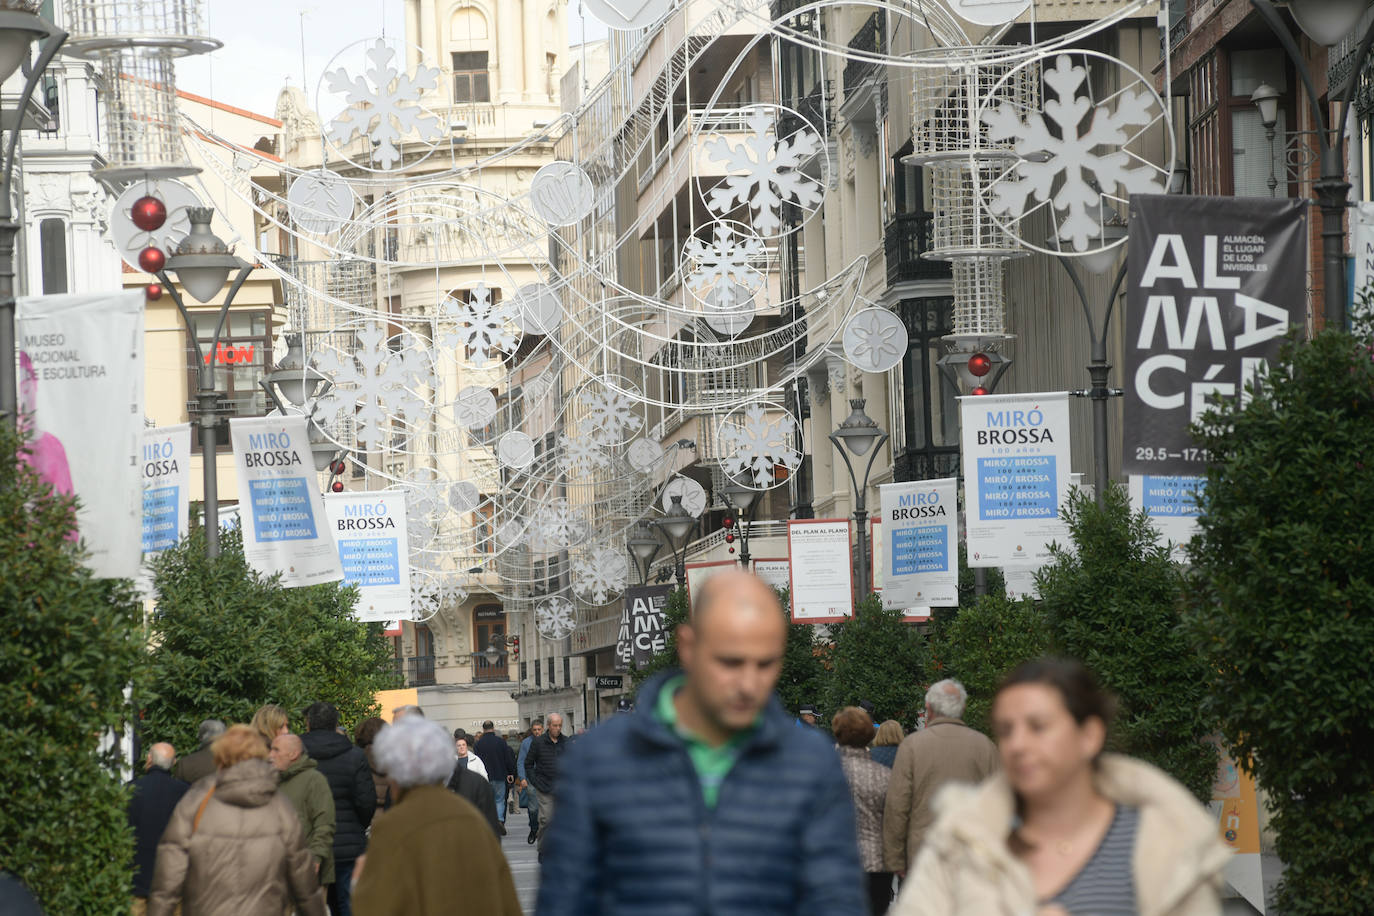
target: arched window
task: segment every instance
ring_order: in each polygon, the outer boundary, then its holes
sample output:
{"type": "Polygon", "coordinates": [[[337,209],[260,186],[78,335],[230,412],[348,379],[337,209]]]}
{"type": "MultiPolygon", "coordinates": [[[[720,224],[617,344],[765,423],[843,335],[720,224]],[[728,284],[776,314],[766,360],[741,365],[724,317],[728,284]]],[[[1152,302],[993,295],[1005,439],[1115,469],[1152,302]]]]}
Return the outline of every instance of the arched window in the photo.
{"type": "Polygon", "coordinates": [[[503,681],[509,678],[509,658],[504,641],[506,633],[506,616],[502,606],[496,604],[478,605],[474,612],[474,635],[473,646],[475,652],[482,653],[490,646],[496,646],[501,654],[494,664],[481,655],[475,656],[474,681],[503,681]]]}
{"type": "Polygon", "coordinates": [[[481,12],[469,6],[455,11],[450,19],[449,42],[453,76],[453,99],[456,104],[491,101],[488,42],[489,34],[486,18],[481,12]]]}

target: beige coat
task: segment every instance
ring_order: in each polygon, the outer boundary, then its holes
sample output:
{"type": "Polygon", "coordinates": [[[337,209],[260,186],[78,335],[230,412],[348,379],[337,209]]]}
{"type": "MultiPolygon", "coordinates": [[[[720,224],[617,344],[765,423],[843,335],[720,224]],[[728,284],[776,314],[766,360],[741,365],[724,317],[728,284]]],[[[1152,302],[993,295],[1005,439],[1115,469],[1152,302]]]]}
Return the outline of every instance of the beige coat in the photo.
{"type": "Polygon", "coordinates": [[[248,914],[281,914],[294,905],[302,916],[326,916],[325,902],[315,874],[315,861],[305,845],[301,821],[290,801],[278,792],[278,774],[266,760],[246,760],[192,786],[177,805],[159,844],[148,906],[148,916],[172,916],[179,902],[184,916],[244,916],[248,914]],[[196,814],[212,785],[215,789],[203,812],[198,826],[192,829],[196,814]]]}
{"type": "Polygon", "coordinates": [[[938,790],[951,782],[980,783],[1001,766],[996,746],[984,734],[966,726],[959,719],[933,717],[924,728],[905,738],[899,748],[894,762],[882,821],[885,871],[906,872],[919,853],[925,833],[935,819],[931,804],[938,790]]]}
{"type": "MultiPolygon", "coordinates": [[[[939,817],[929,833],[913,872],[890,912],[895,916],[1034,916],[1037,908],[1030,871],[1007,848],[1015,810],[1014,795],[1005,777],[999,774],[978,787],[950,787],[935,801],[939,817]]],[[[1181,785],[1151,765],[1122,756],[1103,755],[1095,785],[1112,802],[1140,809],[1132,863],[1139,916],[1215,916],[1221,912],[1218,890],[1230,850],[1218,839],[1216,822],[1181,785]]]]}

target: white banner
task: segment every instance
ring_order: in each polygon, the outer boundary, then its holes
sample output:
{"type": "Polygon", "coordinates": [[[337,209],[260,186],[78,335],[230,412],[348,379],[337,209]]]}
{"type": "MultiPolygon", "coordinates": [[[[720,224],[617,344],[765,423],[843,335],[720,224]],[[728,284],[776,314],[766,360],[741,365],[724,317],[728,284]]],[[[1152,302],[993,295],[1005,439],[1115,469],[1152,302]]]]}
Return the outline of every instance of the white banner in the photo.
{"type": "Polygon", "coordinates": [[[1060,514],[1070,486],[1069,410],[1066,392],[961,397],[962,457],[965,484],[968,566],[1042,565],[1049,558],[1048,543],[1065,539],[1060,514]]]}
{"type": "Polygon", "coordinates": [[[186,536],[189,526],[189,470],[191,446],[191,425],[187,423],[164,427],[144,428],[142,439],[142,503],[143,519],[142,550],[144,554],[156,553],[174,547],[186,536]]]}
{"type": "Polygon", "coordinates": [[[1206,484],[1206,477],[1185,475],[1128,475],[1129,495],[1133,511],[1145,510],[1152,525],[1164,539],[1171,543],[1173,559],[1182,563],[1186,558],[1184,547],[1197,531],[1197,519],[1201,512],[1197,500],[1206,484]]]}
{"type": "Polygon", "coordinates": [[[821,623],[842,621],[852,615],[853,596],[853,572],[850,543],[850,523],[848,519],[832,520],[793,520],[788,522],[791,620],[798,623],[821,623]]]}
{"type": "Polygon", "coordinates": [[[337,550],[326,519],[308,439],[306,417],[298,416],[257,418],[235,418],[230,420],[230,437],[234,453],[245,556],[250,566],[265,576],[281,573],[281,585],[289,587],[312,585],[344,578],[337,550]]]}
{"type": "Polygon", "coordinates": [[[397,491],[361,491],[324,494],[325,511],[335,540],[345,584],[358,586],[359,600],[353,612],[359,621],[389,621],[410,616],[411,606],[407,528],[404,493],[397,491]]]}
{"type": "Polygon", "coordinates": [[[881,557],[876,565],[882,568],[883,604],[889,608],[958,607],[958,529],[957,478],[885,484],[879,488],[882,525],[881,557]]]}
{"type": "MultiPolygon", "coordinates": [[[[1351,285],[1351,304],[1349,315],[1353,317],[1367,312],[1361,301],[1362,295],[1374,281],[1374,202],[1360,201],[1355,204],[1352,214],[1353,281],[1351,285]]],[[[1374,290],[1368,290],[1371,296],[1374,296],[1374,290]]]]}
{"type": "Polygon", "coordinates": [[[75,493],[80,503],[76,521],[77,534],[90,554],[87,564],[97,576],[135,578],[141,561],[142,484],[140,455],[144,410],[144,291],[23,297],[16,302],[20,411],[29,414],[27,433],[34,467],[59,493],[75,493]]]}

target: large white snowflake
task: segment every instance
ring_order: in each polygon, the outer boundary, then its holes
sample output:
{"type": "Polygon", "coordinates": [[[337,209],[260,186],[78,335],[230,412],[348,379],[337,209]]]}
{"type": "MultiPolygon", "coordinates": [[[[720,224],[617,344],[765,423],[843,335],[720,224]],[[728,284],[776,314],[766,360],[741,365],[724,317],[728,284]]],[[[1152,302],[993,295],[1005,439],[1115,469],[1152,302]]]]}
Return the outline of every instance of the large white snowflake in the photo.
{"type": "Polygon", "coordinates": [[[466,600],[469,594],[464,577],[457,573],[449,572],[440,576],[440,599],[443,604],[456,607],[466,600]]]}
{"type": "Polygon", "coordinates": [[[622,593],[627,583],[629,574],[628,560],[623,550],[618,550],[606,544],[598,544],[572,559],[572,584],[575,593],[590,604],[603,605],[622,593]]]}
{"type": "Polygon", "coordinates": [[[992,185],[988,207],[994,214],[1018,219],[1031,211],[1033,202],[1049,203],[1062,218],[1058,223],[1058,238],[1085,252],[1101,226],[1094,214],[1100,207],[1104,193],[1121,198],[1133,193],[1159,193],[1164,189],[1162,173],[1124,149],[1161,115],[1151,93],[1127,88],[1115,94],[1112,103],[1094,106],[1088,96],[1078,94],[1088,81],[1088,71],[1065,54],[1057,57],[1053,68],[1045,71],[1044,80],[1057,97],[1044,102],[1044,113],[1032,112],[1023,119],[1016,107],[1008,103],[982,114],[992,141],[1014,140],[1013,149],[1021,159],[1006,177],[992,185]],[[1046,115],[1056,128],[1052,130],[1046,122],[1046,115]]]}
{"type": "Polygon", "coordinates": [[[418,65],[414,75],[408,75],[392,64],[397,52],[380,39],[365,53],[368,63],[364,76],[350,76],[343,67],[324,74],[329,92],[344,93],[348,107],[333,119],[328,127],[330,140],[341,148],[358,135],[366,136],[375,147],[373,159],[385,169],[391,169],[401,158],[399,144],[405,136],[413,134],[427,141],[439,140],[444,133],[440,120],[417,105],[425,93],[435,90],[440,73],[439,69],[418,65]]]}
{"type": "Polygon", "coordinates": [[[814,209],[823,199],[821,183],[801,171],[803,165],[822,148],[821,137],[805,127],[787,138],[776,139],[773,118],[767,111],[757,110],[747,120],[751,135],[740,144],[734,144],[725,136],[716,136],[705,145],[709,161],[722,163],[730,173],[707,196],[706,203],[712,211],[723,215],[744,204],[752,210],[754,227],[762,235],[775,235],[782,231],[782,206],[790,201],[805,209],[814,209]]]}
{"type": "Polygon", "coordinates": [[[437,614],[442,602],[442,589],[439,577],[413,568],[410,572],[410,590],[411,620],[418,622],[429,620],[437,614]]]}
{"type": "Polygon", "coordinates": [[[582,423],[583,431],[600,444],[607,445],[620,444],[637,432],[643,424],[643,419],[635,413],[635,402],[627,395],[602,385],[583,391],[579,400],[585,409],[585,416],[582,423]]]}
{"type": "Polygon", "coordinates": [[[796,431],[794,422],[789,414],[780,411],[771,420],[764,405],[754,404],[744,409],[743,417],[722,425],[719,434],[724,469],[733,476],[748,476],[756,488],[771,487],[775,478],[775,466],[780,465],[792,471],[799,466],[802,457],[793,444],[796,431]]]}
{"type": "Polygon", "coordinates": [[[542,545],[554,549],[566,549],[579,541],[586,534],[587,526],[582,514],[572,509],[565,498],[556,498],[537,510],[533,522],[542,545]]]}
{"type": "Polygon", "coordinates": [[[432,371],[428,361],[422,353],[408,347],[394,351],[387,346],[385,325],[369,320],[355,333],[359,348],[350,355],[330,349],[316,354],[314,363],[333,383],[315,402],[321,419],[327,421],[341,419],[353,410],[358,442],[379,447],[384,444],[389,422],[396,414],[413,423],[427,414],[430,404],[421,389],[433,387],[432,371]]]}
{"type": "Polygon", "coordinates": [[[559,440],[561,453],[559,465],[568,474],[586,474],[598,468],[605,467],[609,462],[609,458],[594,437],[586,436],[572,436],[562,435],[559,440]]]}
{"type": "Polygon", "coordinates": [[[686,280],[690,290],[699,297],[705,298],[721,284],[731,289],[758,290],[763,276],[751,263],[762,256],[764,249],[763,241],[754,235],[744,235],[725,223],[717,222],[713,224],[712,238],[709,242],[693,235],[685,245],[685,260],[693,266],[686,280]]]}
{"type": "Polygon", "coordinates": [[[491,288],[484,283],[480,283],[471,290],[466,302],[449,295],[440,306],[441,316],[455,322],[456,328],[444,335],[444,343],[452,348],[466,347],[469,363],[480,369],[505,354],[514,352],[520,342],[515,324],[518,315],[514,305],[493,300],[491,288]]]}
{"type": "Polygon", "coordinates": [[[574,606],[569,600],[560,596],[553,596],[543,600],[535,607],[535,621],[537,632],[547,640],[561,640],[570,635],[576,628],[574,617],[574,606]]]}

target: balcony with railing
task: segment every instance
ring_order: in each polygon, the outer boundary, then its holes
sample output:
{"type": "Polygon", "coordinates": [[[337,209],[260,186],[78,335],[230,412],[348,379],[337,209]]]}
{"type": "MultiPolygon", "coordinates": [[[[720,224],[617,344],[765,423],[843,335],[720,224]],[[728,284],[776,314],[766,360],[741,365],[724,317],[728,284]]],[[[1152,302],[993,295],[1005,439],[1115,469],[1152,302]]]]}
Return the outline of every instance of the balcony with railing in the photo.
{"type": "Polygon", "coordinates": [[[406,686],[411,687],[432,686],[436,683],[435,666],[435,659],[433,655],[410,657],[405,659],[405,668],[406,686]]]}
{"type": "Polygon", "coordinates": [[[906,282],[950,279],[952,274],[949,262],[926,259],[922,255],[930,249],[932,240],[933,216],[928,213],[899,214],[885,227],[884,244],[888,286],[906,282]]]}
{"type": "MultiPolygon", "coordinates": [[[[848,43],[849,48],[862,54],[871,55],[885,54],[887,44],[884,12],[878,11],[869,16],[848,43]]],[[[847,63],[843,75],[843,83],[846,93],[851,92],[857,85],[877,72],[880,66],[877,62],[861,58],[852,59],[847,63]]]]}

